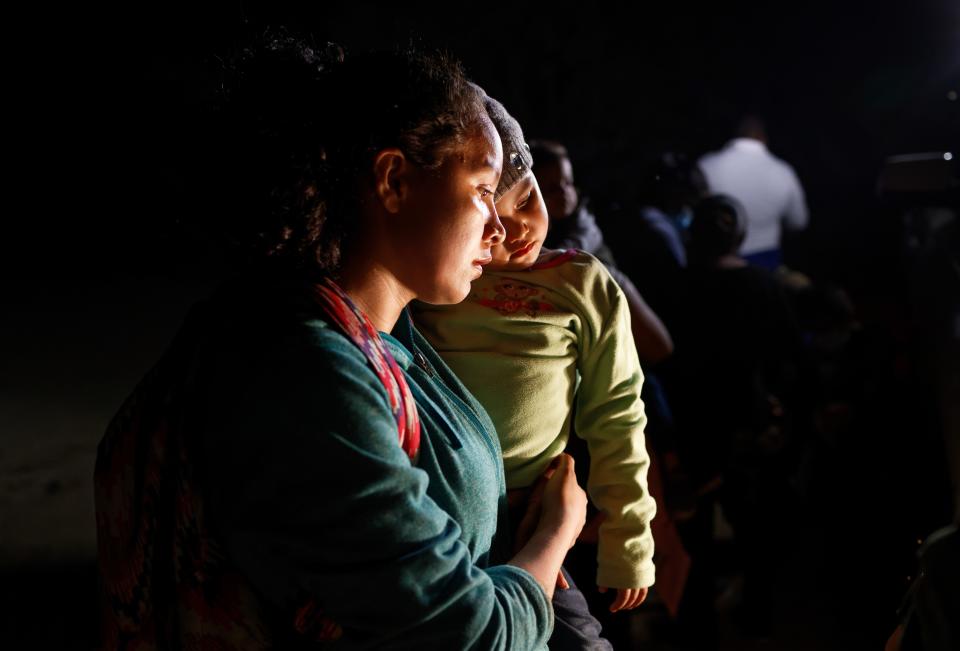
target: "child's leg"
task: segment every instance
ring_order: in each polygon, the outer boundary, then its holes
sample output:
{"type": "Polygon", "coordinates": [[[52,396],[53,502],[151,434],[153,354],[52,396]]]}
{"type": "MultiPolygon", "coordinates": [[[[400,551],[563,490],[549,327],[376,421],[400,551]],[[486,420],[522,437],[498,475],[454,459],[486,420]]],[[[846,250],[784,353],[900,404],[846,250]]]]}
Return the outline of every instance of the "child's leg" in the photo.
{"type": "Polygon", "coordinates": [[[610,642],[601,636],[601,623],[591,615],[585,597],[577,587],[569,573],[561,569],[570,586],[569,589],[556,588],[553,599],[555,622],[554,631],[548,643],[550,651],[566,651],[581,650],[612,651],[613,647],[610,642]]]}

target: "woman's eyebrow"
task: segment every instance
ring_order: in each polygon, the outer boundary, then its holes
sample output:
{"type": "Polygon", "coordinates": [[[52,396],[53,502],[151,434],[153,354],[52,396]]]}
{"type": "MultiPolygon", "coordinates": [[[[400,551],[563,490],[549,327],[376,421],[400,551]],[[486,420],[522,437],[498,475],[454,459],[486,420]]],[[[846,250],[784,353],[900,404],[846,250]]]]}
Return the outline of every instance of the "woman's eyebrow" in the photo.
{"type": "Polygon", "coordinates": [[[490,156],[485,156],[479,160],[477,166],[476,164],[475,169],[488,169],[496,171],[500,171],[499,165],[496,165],[496,160],[490,156]]]}

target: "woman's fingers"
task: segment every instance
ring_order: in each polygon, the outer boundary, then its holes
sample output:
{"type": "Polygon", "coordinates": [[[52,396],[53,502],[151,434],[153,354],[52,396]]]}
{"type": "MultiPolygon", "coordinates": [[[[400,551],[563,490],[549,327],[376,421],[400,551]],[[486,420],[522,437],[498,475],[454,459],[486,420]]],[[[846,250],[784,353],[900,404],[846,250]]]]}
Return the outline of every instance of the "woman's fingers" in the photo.
{"type": "Polygon", "coordinates": [[[541,480],[548,479],[553,476],[553,475],[561,463],[561,457],[566,456],[570,456],[563,453],[553,458],[549,464],[541,477],[541,480]]]}
{"type": "Polygon", "coordinates": [[[552,460],[547,469],[536,482],[527,499],[527,505],[514,537],[514,554],[525,546],[536,529],[541,517],[541,505],[548,480],[554,473],[559,464],[559,457],[552,460]]]}
{"type": "Polygon", "coordinates": [[[572,546],[584,525],[586,516],[586,494],[577,483],[572,456],[561,454],[558,458],[556,469],[548,480],[543,495],[541,525],[555,527],[568,536],[568,546],[572,546]]]}

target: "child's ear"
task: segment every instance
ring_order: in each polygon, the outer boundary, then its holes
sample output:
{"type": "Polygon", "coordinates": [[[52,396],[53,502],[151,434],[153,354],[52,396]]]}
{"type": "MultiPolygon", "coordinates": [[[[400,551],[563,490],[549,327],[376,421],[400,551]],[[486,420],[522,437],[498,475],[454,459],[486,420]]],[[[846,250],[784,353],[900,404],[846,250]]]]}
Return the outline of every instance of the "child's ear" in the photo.
{"type": "Polygon", "coordinates": [[[405,199],[409,185],[410,164],[401,150],[397,148],[389,148],[379,151],[374,160],[373,168],[374,174],[374,190],[377,197],[386,210],[391,213],[397,213],[403,200],[405,199]]]}

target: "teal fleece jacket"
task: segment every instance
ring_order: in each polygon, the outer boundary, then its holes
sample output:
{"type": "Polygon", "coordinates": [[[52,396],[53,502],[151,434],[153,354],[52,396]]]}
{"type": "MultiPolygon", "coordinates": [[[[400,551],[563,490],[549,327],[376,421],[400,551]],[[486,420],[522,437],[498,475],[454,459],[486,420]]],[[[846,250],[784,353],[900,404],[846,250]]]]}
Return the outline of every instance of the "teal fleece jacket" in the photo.
{"type": "Polygon", "coordinates": [[[491,564],[505,561],[508,540],[497,536],[498,519],[505,521],[505,484],[498,440],[489,418],[403,314],[393,335],[382,335],[403,371],[415,398],[422,425],[420,457],[412,464],[399,445],[396,425],[384,389],[358,347],[325,323],[321,310],[295,292],[282,295],[274,289],[241,287],[223,293],[214,303],[198,379],[202,445],[209,509],[226,553],[260,593],[267,609],[283,614],[308,597],[344,629],[332,649],[543,649],[553,628],[553,608],[532,576],[518,567],[491,564]]]}

